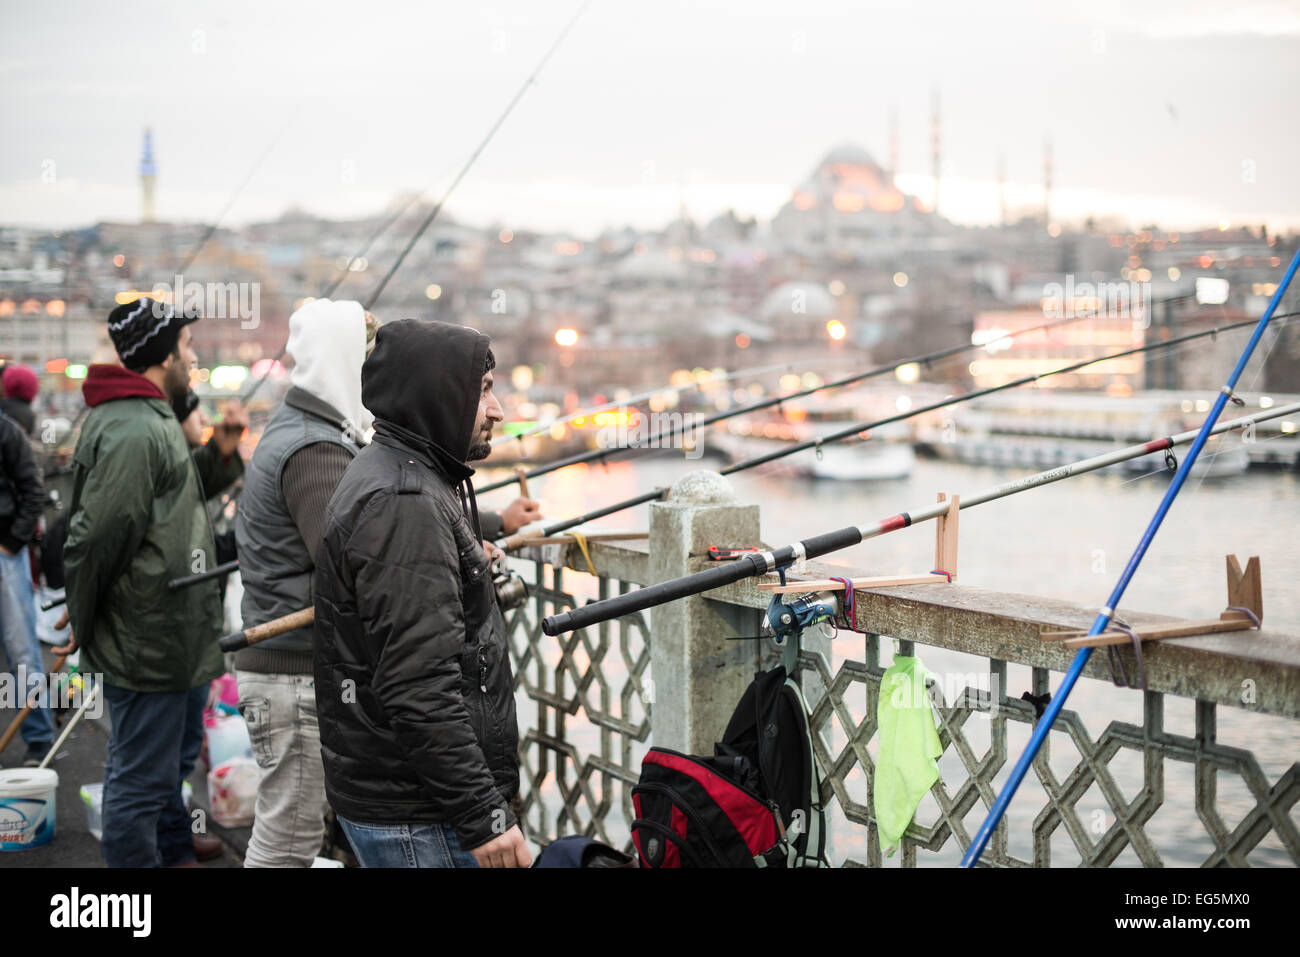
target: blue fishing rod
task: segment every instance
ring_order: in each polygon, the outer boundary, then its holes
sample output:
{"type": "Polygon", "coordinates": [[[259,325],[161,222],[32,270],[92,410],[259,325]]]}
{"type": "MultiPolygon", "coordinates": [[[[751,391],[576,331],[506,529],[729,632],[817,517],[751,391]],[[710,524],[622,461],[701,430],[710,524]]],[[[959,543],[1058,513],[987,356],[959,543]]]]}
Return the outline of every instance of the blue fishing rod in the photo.
{"type": "MultiPolygon", "coordinates": [[[[1118,582],[1088,632],[1089,636],[1099,635],[1107,628],[1125,591],[1211,433],[1226,403],[1233,398],[1236,385],[1300,265],[1299,248],[1230,375],[1215,401],[1200,431],[1174,476],[1154,515],[1122,573],[1118,582]]],[[[1048,734],[1066,699],[1090,658],[1093,648],[1081,648],[1056,693],[1035,725],[1031,739],[962,859],[961,866],[969,869],[976,864],[1048,734]]]]}

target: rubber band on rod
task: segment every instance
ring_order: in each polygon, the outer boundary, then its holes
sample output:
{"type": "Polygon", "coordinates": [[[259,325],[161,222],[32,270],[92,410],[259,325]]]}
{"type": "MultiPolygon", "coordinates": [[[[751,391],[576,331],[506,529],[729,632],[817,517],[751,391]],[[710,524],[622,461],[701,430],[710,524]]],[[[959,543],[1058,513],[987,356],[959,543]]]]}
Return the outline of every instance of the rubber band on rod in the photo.
{"type": "Polygon", "coordinates": [[[1137,680],[1136,684],[1128,677],[1122,666],[1117,647],[1113,645],[1107,646],[1108,659],[1111,663],[1112,679],[1118,687],[1140,688],[1145,691],[1147,687],[1144,670],[1141,648],[1141,640],[1133,629],[1123,622],[1112,620],[1110,624],[1114,628],[1126,634],[1132,642],[1135,656],[1135,676],[1137,680]]]}
{"type": "Polygon", "coordinates": [[[1244,606],[1227,606],[1226,610],[1241,612],[1248,616],[1253,623],[1256,630],[1262,629],[1262,625],[1260,619],[1252,609],[1244,606]]]}
{"type": "Polygon", "coordinates": [[[847,621],[848,630],[860,633],[856,627],[856,603],[853,583],[851,578],[831,576],[828,580],[839,583],[844,586],[845,600],[842,605],[847,621]]]}

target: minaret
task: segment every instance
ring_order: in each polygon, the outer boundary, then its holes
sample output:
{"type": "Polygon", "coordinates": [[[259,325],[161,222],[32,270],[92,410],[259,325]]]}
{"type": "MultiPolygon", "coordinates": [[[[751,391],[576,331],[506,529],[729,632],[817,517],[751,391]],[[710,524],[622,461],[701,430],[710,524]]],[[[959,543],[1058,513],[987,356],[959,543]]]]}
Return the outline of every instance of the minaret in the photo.
{"type": "Polygon", "coordinates": [[[896,177],[899,170],[900,156],[900,139],[897,107],[890,109],[889,118],[889,173],[891,186],[896,186],[896,177]]]}
{"type": "Polygon", "coordinates": [[[940,112],[939,93],[937,88],[932,91],[932,160],[933,194],[932,209],[937,217],[939,210],[940,186],[940,112]]]}
{"type": "Polygon", "coordinates": [[[1005,152],[1000,151],[997,160],[997,182],[1000,222],[1001,226],[1006,227],[1008,223],[1006,196],[1006,163],[1005,152]]]}
{"type": "Polygon", "coordinates": [[[146,127],[144,132],[143,153],[140,164],[140,174],[142,194],[142,210],[141,221],[145,223],[155,222],[154,188],[155,186],[156,168],[153,155],[151,129],[146,127]]]}
{"type": "Polygon", "coordinates": [[[1045,140],[1044,167],[1044,204],[1043,215],[1045,227],[1049,227],[1051,223],[1050,209],[1053,167],[1052,144],[1050,137],[1045,140]]]}

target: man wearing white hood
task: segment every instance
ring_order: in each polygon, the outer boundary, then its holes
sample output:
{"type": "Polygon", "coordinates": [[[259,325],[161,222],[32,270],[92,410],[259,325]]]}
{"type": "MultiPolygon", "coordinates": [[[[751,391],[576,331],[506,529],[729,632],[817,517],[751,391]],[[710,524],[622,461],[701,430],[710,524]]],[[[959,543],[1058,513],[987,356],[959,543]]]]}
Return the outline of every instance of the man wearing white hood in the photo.
{"type": "MultiPolygon", "coordinates": [[[[236,523],[236,540],[244,589],[241,609],[245,628],[312,605],[312,574],[328,502],[373,422],[361,400],[361,370],[378,325],[357,302],[318,299],[293,312],[286,351],[295,361],[284,403],[272,416],[247,467],[236,523]]],[[[326,803],[314,690],[311,627],[269,639],[237,653],[235,663],[240,703],[261,772],[253,830],[244,862],[247,867],[310,867],[323,842],[326,803]]]]}
{"type": "MultiPolygon", "coordinates": [[[[245,629],[313,605],[312,578],[330,499],[373,424],[373,418],[362,404],[361,369],[374,344],[379,322],[357,302],[317,299],[292,313],[286,351],[294,362],[284,403],[272,416],[247,467],[236,522],[236,541],[244,592],[241,609],[245,629]]],[[[308,627],[266,640],[236,653],[235,663],[240,705],[261,772],[253,830],[245,858],[246,867],[310,867],[323,842],[326,801],[313,676],[312,629],[308,627]]],[[[484,535],[490,540],[541,517],[536,502],[520,498],[500,515],[482,512],[484,535]]]]}

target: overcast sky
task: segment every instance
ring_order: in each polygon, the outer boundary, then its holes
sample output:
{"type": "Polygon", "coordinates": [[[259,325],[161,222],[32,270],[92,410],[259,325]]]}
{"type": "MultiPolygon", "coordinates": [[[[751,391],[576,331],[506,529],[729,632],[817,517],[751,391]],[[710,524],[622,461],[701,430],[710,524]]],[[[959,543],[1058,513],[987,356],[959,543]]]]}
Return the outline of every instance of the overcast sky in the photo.
{"type": "MultiPolygon", "coordinates": [[[[700,219],[729,207],[768,219],[831,146],[855,140],[887,164],[889,111],[897,109],[901,126],[901,185],[925,199],[930,197],[930,91],[939,90],[942,115],[941,212],[961,222],[997,220],[997,156],[1004,153],[1011,206],[1041,203],[1045,139],[1054,143],[1053,207],[1066,222],[1091,214],[1178,228],[1227,222],[1300,229],[1300,4],[1292,0],[1055,0],[1051,2],[744,2],[595,0],[457,190],[448,212],[472,222],[592,233],[607,225],[661,226],[683,203],[700,219]]],[[[139,218],[141,130],[154,128],[159,218],[209,221],[223,209],[259,156],[284,132],[225,218],[230,225],[276,216],[292,205],[332,217],[373,213],[405,189],[439,195],[580,4],[579,0],[487,3],[337,2],[2,2],[0,8],[0,222],[60,226],[139,218]]]]}

